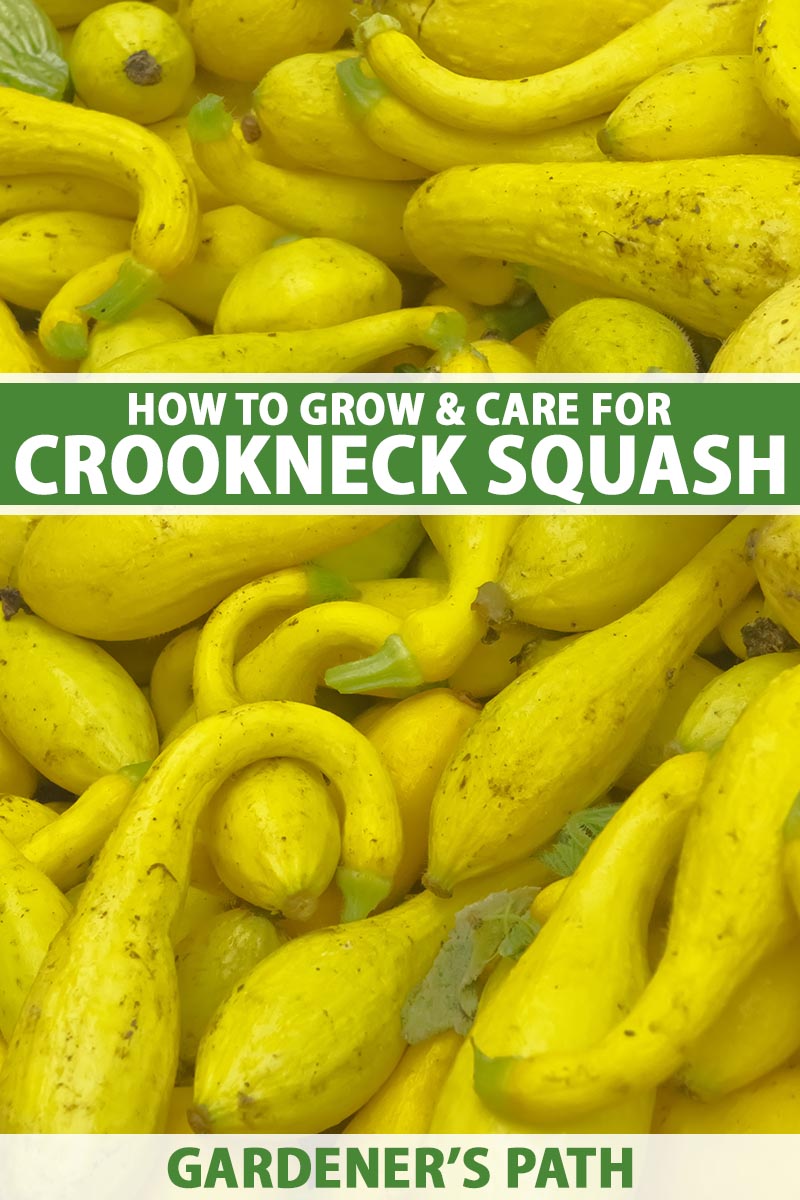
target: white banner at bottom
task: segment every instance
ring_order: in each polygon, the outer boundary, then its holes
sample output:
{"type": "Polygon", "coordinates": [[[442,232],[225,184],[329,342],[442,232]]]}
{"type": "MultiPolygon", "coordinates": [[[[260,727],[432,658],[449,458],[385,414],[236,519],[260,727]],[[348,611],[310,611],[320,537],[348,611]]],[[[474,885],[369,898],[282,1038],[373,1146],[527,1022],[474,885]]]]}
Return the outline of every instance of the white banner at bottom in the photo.
{"type": "Polygon", "coordinates": [[[561,1137],[547,1135],[440,1137],[243,1136],[186,1138],[173,1136],[0,1136],[0,1200],[172,1200],[183,1192],[228,1194],[244,1192],[303,1197],[333,1191],[380,1195],[399,1190],[415,1200],[435,1194],[441,1198],[476,1195],[489,1199],[576,1192],[588,1200],[696,1200],[795,1200],[799,1192],[800,1135],[586,1136],[561,1137]]]}

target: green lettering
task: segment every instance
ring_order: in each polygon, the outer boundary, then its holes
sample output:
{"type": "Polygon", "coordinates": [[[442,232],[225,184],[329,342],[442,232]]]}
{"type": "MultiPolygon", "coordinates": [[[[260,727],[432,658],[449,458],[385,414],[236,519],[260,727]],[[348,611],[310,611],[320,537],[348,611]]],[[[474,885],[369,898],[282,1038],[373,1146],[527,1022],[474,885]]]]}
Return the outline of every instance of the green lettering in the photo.
{"type": "Polygon", "coordinates": [[[385,1152],[384,1170],[385,1174],[384,1187],[389,1188],[409,1188],[410,1184],[406,1174],[408,1170],[408,1152],[407,1148],[389,1147],[385,1152]]]}
{"type": "Polygon", "coordinates": [[[292,1148],[279,1148],[278,1153],[278,1188],[295,1188],[304,1186],[309,1180],[311,1175],[311,1164],[309,1155],[304,1151],[292,1148]],[[289,1167],[293,1161],[297,1166],[297,1173],[292,1177],[289,1172],[289,1167]]]}
{"type": "Polygon", "coordinates": [[[203,1185],[205,1189],[214,1188],[219,1181],[223,1181],[226,1187],[237,1189],[237,1180],[234,1168],[231,1160],[229,1151],[223,1147],[215,1147],[211,1153],[210,1158],[203,1185]]]}
{"type": "Polygon", "coordinates": [[[587,1172],[588,1158],[596,1156],[597,1150],[593,1147],[572,1147],[567,1149],[566,1154],[575,1160],[575,1186],[579,1188],[584,1188],[588,1187],[587,1172]]]}
{"type": "Polygon", "coordinates": [[[613,1187],[612,1175],[616,1173],[622,1176],[619,1186],[625,1189],[631,1189],[633,1185],[633,1160],[632,1149],[628,1147],[622,1148],[620,1161],[615,1163],[612,1159],[612,1150],[607,1147],[602,1147],[600,1152],[601,1158],[600,1164],[601,1170],[601,1188],[607,1189],[613,1187]]]}
{"type": "Polygon", "coordinates": [[[443,1189],[445,1185],[441,1168],[444,1163],[444,1153],[436,1148],[418,1148],[415,1152],[415,1188],[423,1189],[430,1185],[436,1189],[443,1189]]]}
{"type": "Polygon", "coordinates": [[[272,1158],[271,1152],[267,1150],[253,1147],[246,1147],[243,1152],[243,1187],[250,1190],[256,1186],[256,1180],[261,1188],[271,1188],[272,1184],[269,1169],[272,1158]]]}
{"type": "Polygon", "coordinates": [[[508,1150],[507,1157],[507,1179],[509,1188],[518,1188],[519,1180],[522,1175],[527,1174],[534,1170],[536,1163],[536,1155],[532,1149],[521,1147],[513,1147],[508,1150]]]}
{"type": "Polygon", "coordinates": [[[347,1188],[352,1189],[358,1186],[359,1179],[369,1188],[375,1189],[379,1187],[380,1183],[378,1148],[373,1146],[368,1148],[366,1158],[358,1147],[348,1147],[346,1160],[347,1188]]]}
{"type": "Polygon", "coordinates": [[[544,1188],[552,1180],[556,1182],[559,1188],[568,1188],[569,1184],[566,1171],[564,1167],[560,1152],[557,1148],[547,1147],[542,1153],[542,1159],[535,1183],[535,1188],[544,1188]]]}
{"type": "Polygon", "coordinates": [[[320,1188],[340,1188],[340,1182],[337,1175],[339,1163],[338,1158],[339,1152],[337,1147],[317,1147],[315,1151],[315,1187],[320,1188]]]}
{"type": "Polygon", "coordinates": [[[488,1149],[483,1147],[471,1147],[466,1150],[463,1157],[465,1168],[471,1172],[473,1177],[464,1179],[463,1186],[470,1189],[481,1189],[490,1182],[490,1173],[488,1167],[480,1160],[488,1157],[488,1149]]]}
{"type": "Polygon", "coordinates": [[[201,1186],[201,1167],[199,1162],[189,1162],[188,1159],[199,1158],[200,1150],[196,1147],[186,1147],[175,1151],[170,1155],[167,1168],[170,1181],[176,1186],[182,1188],[196,1188],[201,1186]]]}

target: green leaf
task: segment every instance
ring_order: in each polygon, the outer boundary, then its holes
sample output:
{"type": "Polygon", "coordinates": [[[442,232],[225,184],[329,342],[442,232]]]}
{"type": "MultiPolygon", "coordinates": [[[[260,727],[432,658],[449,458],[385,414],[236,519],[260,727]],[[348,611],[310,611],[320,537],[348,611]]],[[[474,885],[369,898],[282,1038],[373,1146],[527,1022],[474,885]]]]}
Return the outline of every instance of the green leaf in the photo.
{"type": "Polygon", "coordinates": [[[70,83],[69,68],[61,53],[60,37],[47,15],[31,0],[0,0],[0,86],[6,86],[55,100],[62,100],[70,83]]]}
{"type": "Polygon", "coordinates": [[[519,916],[510,923],[506,933],[498,948],[497,954],[503,958],[519,958],[532,942],[540,930],[542,926],[529,915],[524,915],[519,916]]]}
{"type": "Polygon", "coordinates": [[[621,804],[607,804],[593,807],[573,814],[568,820],[553,842],[538,855],[539,860],[561,877],[572,875],[577,868],[595,837],[601,832],[619,809],[621,804]]]}
{"type": "Polygon", "coordinates": [[[518,957],[538,933],[539,927],[529,916],[530,904],[539,889],[531,887],[495,893],[463,909],[457,914],[454,927],[422,982],[408,997],[402,1013],[404,1038],[412,1045],[448,1028],[466,1035],[474,1019],[487,969],[501,957],[518,957]]]}

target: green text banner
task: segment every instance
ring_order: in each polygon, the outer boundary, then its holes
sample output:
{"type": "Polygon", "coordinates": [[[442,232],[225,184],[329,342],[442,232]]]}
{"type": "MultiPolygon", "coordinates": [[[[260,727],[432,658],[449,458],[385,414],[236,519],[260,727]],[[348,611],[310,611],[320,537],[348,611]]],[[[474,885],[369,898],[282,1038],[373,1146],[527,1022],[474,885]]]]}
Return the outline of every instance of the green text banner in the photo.
{"type": "Polygon", "coordinates": [[[0,449],[0,506],[7,509],[223,509],[383,508],[418,512],[451,508],[576,509],[790,510],[800,505],[800,380],[750,379],[697,382],[652,375],[624,379],[467,377],[410,375],[382,376],[199,379],[17,378],[0,383],[5,432],[0,449]]]}

